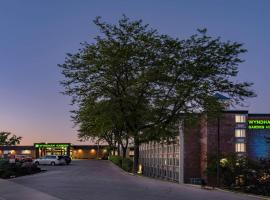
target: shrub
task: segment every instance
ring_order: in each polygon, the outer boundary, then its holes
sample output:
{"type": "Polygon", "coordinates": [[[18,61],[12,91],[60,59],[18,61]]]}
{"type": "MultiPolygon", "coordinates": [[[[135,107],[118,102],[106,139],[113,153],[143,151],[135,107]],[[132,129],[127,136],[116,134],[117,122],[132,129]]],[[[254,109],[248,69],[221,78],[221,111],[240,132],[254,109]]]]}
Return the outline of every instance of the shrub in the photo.
{"type": "Polygon", "coordinates": [[[123,158],[119,156],[111,156],[110,155],[109,160],[112,162],[123,169],[128,172],[132,172],[133,166],[133,162],[132,160],[127,158],[123,158]]]}
{"type": "Polygon", "coordinates": [[[127,158],[123,158],[122,161],[122,169],[123,169],[128,172],[132,172],[133,170],[133,161],[132,160],[127,158]]]}
{"type": "Polygon", "coordinates": [[[41,169],[35,165],[30,162],[26,162],[22,163],[21,162],[17,162],[13,164],[11,164],[6,160],[0,160],[0,178],[9,178],[12,176],[22,176],[24,175],[36,173],[41,171],[41,169]]]}
{"type": "Polygon", "coordinates": [[[112,162],[120,167],[122,167],[122,157],[118,156],[110,156],[109,160],[112,161],[112,162]]]}

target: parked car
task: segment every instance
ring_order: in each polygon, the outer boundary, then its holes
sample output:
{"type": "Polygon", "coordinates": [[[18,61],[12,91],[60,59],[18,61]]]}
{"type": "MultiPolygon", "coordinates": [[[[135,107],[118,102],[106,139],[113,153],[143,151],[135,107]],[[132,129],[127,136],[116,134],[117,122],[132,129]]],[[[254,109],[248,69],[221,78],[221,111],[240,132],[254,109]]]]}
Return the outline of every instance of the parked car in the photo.
{"type": "Polygon", "coordinates": [[[63,156],[51,155],[47,155],[47,156],[39,158],[34,160],[33,163],[35,163],[37,165],[61,165],[66,163],[65,158],[64,160],[63,156]]]}
{"type": "Polygon", "coordinates": [[[32,157],[31,156],[23,155],[15,155],[15,161],[18,162],[32,162],[32,157]]]}
{"type": "Polygon", "coordinates": [[[71,157],[67,155],[64,155],[63,158],[64,158],[67,165],[69,165],[71,162],[71,157]]]}

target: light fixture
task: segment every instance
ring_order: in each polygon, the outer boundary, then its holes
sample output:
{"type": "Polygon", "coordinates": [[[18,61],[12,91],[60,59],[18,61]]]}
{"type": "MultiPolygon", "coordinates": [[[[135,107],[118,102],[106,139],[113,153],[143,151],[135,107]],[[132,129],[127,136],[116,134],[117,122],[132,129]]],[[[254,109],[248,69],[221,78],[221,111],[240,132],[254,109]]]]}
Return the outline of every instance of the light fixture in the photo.
{"type": "Polygon", "coordinates": [[[11,150],[10,152],[11,154],[15,154],[17,152],[15,150],[11,150]]]}
{"type": "Polygon", "coordinates": [[[95,154],[96,150],[95,149],[91,149],[90,152],[91,154],[95,154]]]}
{"type": "Polygon", "coordinates": [[[140,174],[142,174],[142,164],[139,164],[137,173],[140,174]]]}

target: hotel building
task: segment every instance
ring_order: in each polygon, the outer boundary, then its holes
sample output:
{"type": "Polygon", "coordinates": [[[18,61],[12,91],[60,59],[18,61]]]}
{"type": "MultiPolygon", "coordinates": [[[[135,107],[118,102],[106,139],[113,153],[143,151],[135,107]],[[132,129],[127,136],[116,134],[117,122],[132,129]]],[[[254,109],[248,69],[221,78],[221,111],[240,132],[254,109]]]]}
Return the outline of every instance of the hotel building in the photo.
{"type": "Polygon", "coordinates": [[[197,123],[186,125],[185,122],[179,130],[179,135],[175,140],[168,142],[151,142],[140,145],[140,163],[141,163],[144,175],[177,182],[182,183],[199,183],[202,178],[209,182],[214,183],[217,179],[213,180],[205,174],[209,162],[212,157],[219,155],[220,159],[222,155],[231,154],[235,154],[239,156],[247,156],[252,159],[256,160],[261,159],[270,159],[270,114],[249,114],[248,111],[237,110],[233,111],[224,111],[221,117],[211,119],[202,115],[199,119],[197,123]]]}
{"type": "Polygon", "coordinates": [[[107,146],[105,145],[75,145],[68,143],[36,143],[32,146],[31,145],[27,146],[0,146],[0,157],[4,157],[4,155],[9,155],[7,154],[16,155],[23,155],[35,158],[41,157],[47,155],[67,155],[71,156],[72,159],[85,159],[104,158],[104,159],[108,157],[107,146]]]}

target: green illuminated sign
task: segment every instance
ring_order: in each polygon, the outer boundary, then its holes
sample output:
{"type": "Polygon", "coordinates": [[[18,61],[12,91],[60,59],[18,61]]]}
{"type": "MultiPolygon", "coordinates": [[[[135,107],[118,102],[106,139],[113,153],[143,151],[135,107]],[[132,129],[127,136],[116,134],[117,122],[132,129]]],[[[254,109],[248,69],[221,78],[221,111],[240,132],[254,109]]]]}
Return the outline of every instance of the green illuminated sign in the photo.
{"type": "Polygon", "coordinates": [[[250,120],[252,119],[248,120],[248,129],[270,129],[270,120],[265,120],[267,119],[263,120],[252,120],[254,119],[250,120]]]}
{"type": "Polygon", "coordinates": [[[71,145],[67,144],[63,144],[51,143],[46,144],[44,143],[38,143],[40,144],[35,144],[34,147],[37,148],[63,148],[61,147],[66,148],[70,146],[71,145]]]}

